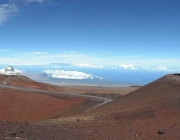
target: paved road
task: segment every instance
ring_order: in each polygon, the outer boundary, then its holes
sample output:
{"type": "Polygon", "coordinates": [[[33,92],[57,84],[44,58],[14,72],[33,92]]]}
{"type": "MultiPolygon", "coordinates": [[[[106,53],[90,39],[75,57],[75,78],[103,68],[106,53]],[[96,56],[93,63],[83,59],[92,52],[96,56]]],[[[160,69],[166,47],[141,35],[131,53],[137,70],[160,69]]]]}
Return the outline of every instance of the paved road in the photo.
{"type": "Polygon", "coordinates": [[[0,84],[0,87],[10,89],[14,89],[24,91],[38,92],[45,93],[57,94],[68,95],[82,97],[88,97],[96,99],[99,99],[103,101],[103,102],[92,107],[84,111],[85,112],[86,112],[98,107],[110,102],[114,100],[109,98],[96,96],[88,95],[82,95],[70,93],[65,93],[54,91],[46,90],[42,90],[31,88],[27,88],[23,87],[13,86],[2,84],[0,84]]]}

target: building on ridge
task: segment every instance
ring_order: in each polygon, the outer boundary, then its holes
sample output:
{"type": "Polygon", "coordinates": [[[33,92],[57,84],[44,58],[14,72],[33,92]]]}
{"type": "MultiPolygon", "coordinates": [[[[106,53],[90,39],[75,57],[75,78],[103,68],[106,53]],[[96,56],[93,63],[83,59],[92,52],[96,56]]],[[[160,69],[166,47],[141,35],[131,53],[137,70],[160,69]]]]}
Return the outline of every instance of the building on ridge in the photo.
{"type": "Polygon", "coordinates": [[[20,75],[20,72],[16,72],[14,68],[11,66],[7,66],[5,70],[2,72],[0,72],[0,74],[11,75],[20,75]]]}

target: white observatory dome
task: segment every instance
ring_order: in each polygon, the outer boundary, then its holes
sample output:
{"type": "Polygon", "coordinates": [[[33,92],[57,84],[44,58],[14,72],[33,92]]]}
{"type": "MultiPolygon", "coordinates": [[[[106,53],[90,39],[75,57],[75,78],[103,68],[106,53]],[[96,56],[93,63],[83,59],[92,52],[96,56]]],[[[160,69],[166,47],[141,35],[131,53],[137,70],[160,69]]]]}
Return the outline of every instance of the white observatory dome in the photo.
{"type": "Polygon", "coordinates": [[[8,66],[5,70],[5,72],[14,72],[14,68],[12,66],[8,66]]]}

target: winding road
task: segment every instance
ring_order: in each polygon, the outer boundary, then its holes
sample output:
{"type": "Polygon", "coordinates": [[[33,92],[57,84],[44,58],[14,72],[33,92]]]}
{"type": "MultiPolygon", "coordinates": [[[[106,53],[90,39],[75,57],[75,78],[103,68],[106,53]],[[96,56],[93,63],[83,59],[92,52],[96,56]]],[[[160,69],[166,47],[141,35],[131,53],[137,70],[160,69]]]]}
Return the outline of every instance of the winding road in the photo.
{"type": "Polygon", "coordinates": [[[32,88],[28,88],[15,86],[6,85],[6,82],[3,83],[5,84],[0,84],[0,87],[3,88],[12,89],[24,91],[38,92],[45,93],[57,94],[68,95],[82,97],[86,97],[90,98],[99,99],[103,101],[103,102],[92,107],[84,111],[85,112],[86,112],[98,107],[110,102],[114,100],[109,98],[97,96],[87,95],[82,95],[70,93],[64,93],[55,91],[47,90],[41,90],[32,88]]]}

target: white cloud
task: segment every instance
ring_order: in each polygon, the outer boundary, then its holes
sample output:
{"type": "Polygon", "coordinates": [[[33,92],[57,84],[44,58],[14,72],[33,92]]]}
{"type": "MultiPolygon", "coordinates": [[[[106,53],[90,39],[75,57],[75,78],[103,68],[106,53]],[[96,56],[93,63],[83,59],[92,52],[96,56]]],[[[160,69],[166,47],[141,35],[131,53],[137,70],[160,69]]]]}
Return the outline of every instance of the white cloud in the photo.
{"type": "Polygon", "coordinates": [[[150,67],[146,66],[148,67],[144,67],[140,68],[148,71],[167,71],[171,72],[176,71],[175,69],[171,69],[166,67],[167,66],[162,66],[150,67]]]}
{"type": "Polygon", "coordinates": [[[147,67],[142,67],[142,69],[147,70],[151,70],[151,68],[146,66],[147,67]]]}
{"type": "Polygon", "coordinates": [[[49,0],[25,0],[25,4],[28,4],[36,2],[37,3],[41,3],[51,1],[49,0]]]}
{"type": "Polygon", "coordinates": [[[45,63],[20,63],[18,64],[12,64],[14,65],[27,66],[42,65],[45,65],[45,63]]]}
{"type": "Polygon", "coordinates": [[[26,1],[33,2],[44,2],[48,0],[28,0],[26,1]]]}
{"type": "Polygon", "coordinates": [[[167,68],[164,66],[157,66],[156,69],[158,71],[167,71],[167,68]]]}
{"type": "Polygon", "coordinates": [[[42,52],[36,51],[38,52],[30,52],[24,54],[26,55],[45,55],[49,53],[47,52],[42,52]]]}
{"type": "Polygon", "coordinates": [[[26,0],[26,2],[32,3],[33,2],[43,2],[45,0],[26,0]]]}
{"type": "MultiPolygon", "coordinates": [[[[24,72],[18,69],[14,69],[14,72],[17,73],[22,73],[24,72]]],[[[5,69],[0,69],[0,73],[4,73],[5,71],[5,69]]]]}
{"type": "Polygon", "coordinates": [[[84,64],[76,64],[78,65],[74,65],[78,67],[91,68],[104,68],[104,66],[100,65],[96,65],[84,64]]]}
{"type": "Polygon", "coordinates": [[[2,4],[0,6],[0,25],[4,22],[8,20],[14,13],[18,11],[17,5],[13,4],[9,2],[10,3],[2,4]]]}
{"type": "Polygon", "coordinates": [[[0,73],[5,72],[5,69],[0,69],[0,73]]]}
{"type": "Polygon", "coordinates": [[[135,70],[136,68],[131,64],[123,64],[118,66],[121,66],[119,67],[126,69],[135,70]]]}
{"type": "Polygon", "coordinates": [[[24,71],[18,69],[14,69],[14,71],[19,73],[23,73],[24,71]]]}
{"type": "Polygon", "coordinates": [[[17,11],[19,11],[20,4],[21,5],[27,5],[35,2],[38,3],[50,2],[52,0],[10,0],[6,3],[2,4],[0,4],[0,25],[4,22],[8,21],[10,17],[11,18],[17,11]]]}
{"type": "Polygon", "coordinates": [[[84,73],[85,72],[71,71],[57,70],[45,70],[44,73],[53,78],[57,78],[70,79],[93,79],[95,78],[98,79],[96,78],[101,79],[103,78],[90,74],[84,73]]]}

